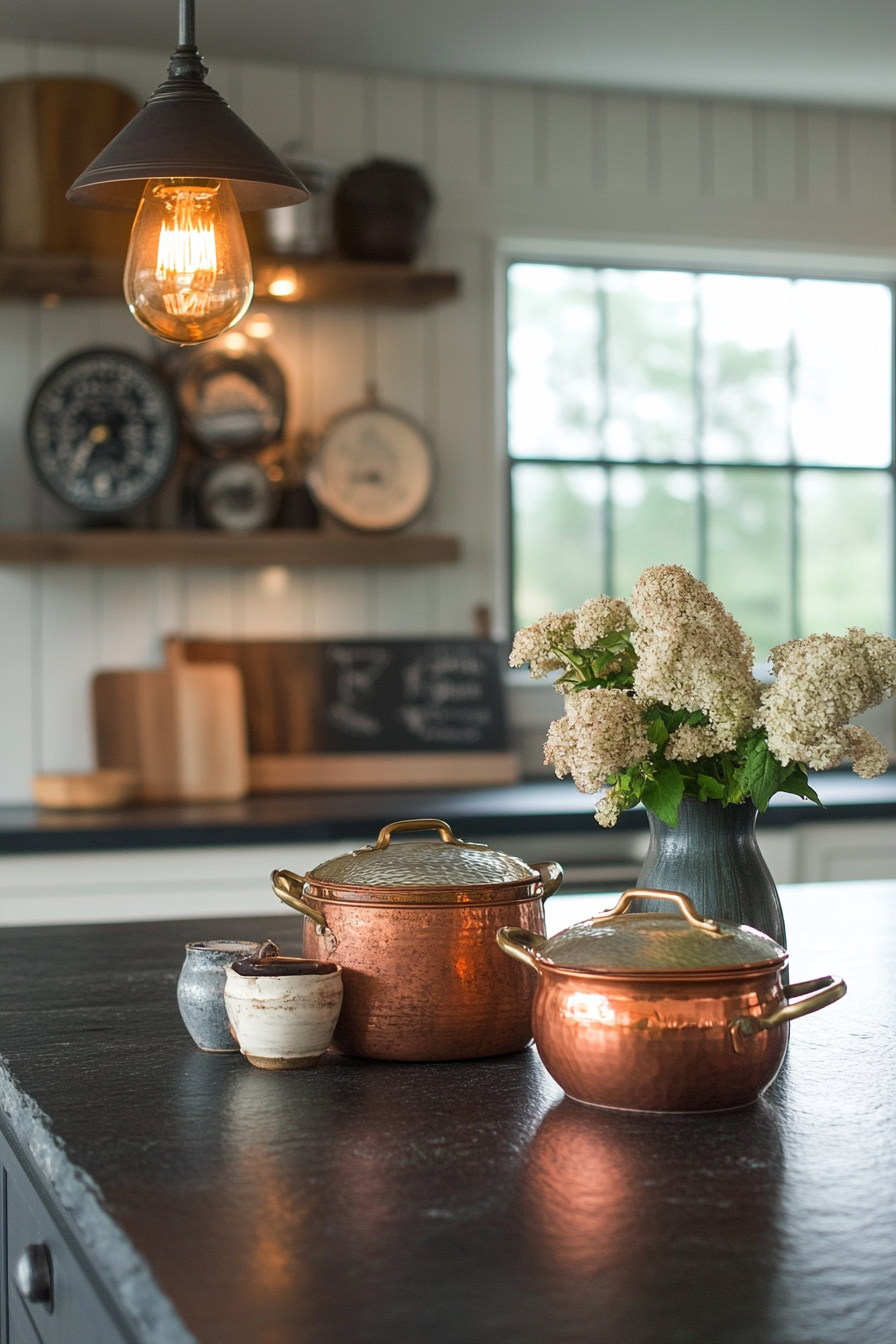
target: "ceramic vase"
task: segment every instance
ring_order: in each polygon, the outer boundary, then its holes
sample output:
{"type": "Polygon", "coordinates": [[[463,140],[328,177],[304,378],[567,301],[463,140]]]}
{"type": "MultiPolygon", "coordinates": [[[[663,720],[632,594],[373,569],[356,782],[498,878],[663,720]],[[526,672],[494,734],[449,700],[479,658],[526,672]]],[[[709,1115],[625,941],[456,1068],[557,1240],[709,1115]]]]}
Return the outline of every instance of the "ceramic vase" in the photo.
{"type": "MultiPolygon", "coordinates": [[[[700,915],[752,926],[786,947],[785,925],[776,886],[760,850],[756,835],[757,808],[751,803],[724,806],[718,801],[701,802],[686,796],[681,801],[678,825],[674,829],[649,812],[650,843],[638,880],[638,886],[682,892],[690,897],[700,915]]],[[[642,901],[632,908],[660,912],[667,908],[662,903],[642,901]]]]}
{"type": "Polygon", "coordinates": [[[210,940],[186,944],[186,955],[177,984],[177,1002],[183,1020],[195,1044],[201,1049],[211,1052],[235,1052],[240,1049],[231,1032],[223,997],[227,967],[237,959],[272,949],[277,952],[276,944],[228,940],[210,940]]]}
{"type": "Polygon", "coordinates": [[[343,993],[341,967],[335,964],[296,958],[270,958],[256,976],[232,967],[227,968],[224,1000],[227,1013],[242,1052],[255,1067],[271,1070],[311,1069],[329,1048],[342,1005],[343,993]],[[284,974],[276,974],[277,962],[283,963],[284,974]]]}

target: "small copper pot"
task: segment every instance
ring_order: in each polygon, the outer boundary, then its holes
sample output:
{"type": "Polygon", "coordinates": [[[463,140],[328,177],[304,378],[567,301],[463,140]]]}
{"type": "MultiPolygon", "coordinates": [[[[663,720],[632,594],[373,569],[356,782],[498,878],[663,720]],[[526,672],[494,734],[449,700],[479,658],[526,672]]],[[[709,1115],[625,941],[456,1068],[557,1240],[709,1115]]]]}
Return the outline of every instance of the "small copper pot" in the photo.
{"type": "Polygon", "coordinates": [[[572,1099],[593,1105],[625,1110],[689,1112],[731,1109],[753,1103],[771,1084],[781,1067],[787,1047],[790,1021],[823,1008],[845,995],[845,982],[828,977],[793,985],[782,983],[788,954],[774,940],[754,929],[700,918],[688,898],[680,893],[635,889],[625,892],[613,910],[548,939],[521,928],[502,928],[496,937],[503,951],[538,972],[539,982],[533,1009],[533,1034],[546,1069],[572,1099]],[[625,914],[631,902],[641,896],[675,903],[680,914],[625,914]]]}
{"type": "Polygon", "coordinates": [[[499,951],[495,934],[511,920],[534,938],[544,934],[543,902],[562,883],[563,869],[556,863],[531,865],[483,846],[458,840],[446,823],[432,818],[396,822],[383,828],[376,844],[323,863],[303,878],[282,869],[271,874],[275,895],[306,917],[305,957],[338,960],[343,970],[344,1000],[333,1043],[341,1053],[371,1058],[412,1061],[459,1060],[503,1054],[522,1049],[532,1040],[531,1011],[537,978],[516,968],[499,951]],[[437,829],[441,840],[390,844],[397,832],[437,829]]]}

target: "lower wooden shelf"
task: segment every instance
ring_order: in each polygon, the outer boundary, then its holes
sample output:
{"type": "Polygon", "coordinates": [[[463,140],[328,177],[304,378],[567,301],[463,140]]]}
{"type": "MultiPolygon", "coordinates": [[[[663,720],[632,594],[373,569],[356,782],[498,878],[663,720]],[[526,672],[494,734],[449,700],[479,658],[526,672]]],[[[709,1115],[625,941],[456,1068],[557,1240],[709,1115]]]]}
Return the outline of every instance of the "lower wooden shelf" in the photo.
{"type": "Polygon", "coordinates": [[[459,539],[448,535],[416,534],[358,535],[300,530],[277,529],[240,535],[209,531],[87,530],[76,531],[14,532],[0,533],[0,565],[55,564],[108,565],[266,566],[309,567],[348,566],[407,566],[452,563],[460,559],[459,539]]]}

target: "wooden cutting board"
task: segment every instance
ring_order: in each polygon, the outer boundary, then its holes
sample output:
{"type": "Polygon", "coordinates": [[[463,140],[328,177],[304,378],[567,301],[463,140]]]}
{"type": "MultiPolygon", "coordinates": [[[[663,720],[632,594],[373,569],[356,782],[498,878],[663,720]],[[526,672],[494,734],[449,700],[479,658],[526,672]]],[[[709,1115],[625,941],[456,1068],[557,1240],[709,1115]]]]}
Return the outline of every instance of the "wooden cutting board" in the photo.
{"type": "Polygon", "coordinates": [[[143,801],[196,801],[235,800],[246,796],[249,786],[248,754],[243,684],[239,669],[228,663],[187,664],[179,640],[166,642],[166,664],[162,669],[98,672],[93,679],[93,706],[97,764],[102,768],[127,768],[136,770],[141,778],[137,797],[143,801]]]}

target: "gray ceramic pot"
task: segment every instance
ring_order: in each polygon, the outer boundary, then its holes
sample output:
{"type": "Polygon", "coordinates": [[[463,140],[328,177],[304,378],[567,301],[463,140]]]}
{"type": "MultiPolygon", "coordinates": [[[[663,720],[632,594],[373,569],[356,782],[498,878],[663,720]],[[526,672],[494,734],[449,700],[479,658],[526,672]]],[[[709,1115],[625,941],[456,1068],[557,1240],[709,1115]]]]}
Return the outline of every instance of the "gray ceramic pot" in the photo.
{"type": "MultiPolygon", "coordinates": [[[[702,917],[749,925],[786,947],[784,919],[776,887],[756,839],[757,810],[752,803],[724,806],[718,801],[701,802],[689,797],[682,798],[677,827],[670,827],[650,813],[650,844],[636,885],[641,887],[682,892],[688,896],[702,917]]],[[[663,904],[639,900],[631,908],[662,913],[663,904]]]]}
{"type": "Polygon", "coordinates": [[[186,955],[177,985],[177,1001],[182,1018],[195,1044],[204,1050],[215,1052],[237,1052],[240,1048],[231,1033],[224,1001],[226,971],[237,959],[249,956],[276,956],[280,951],[270,939],[263,943],[231,940],[210,940],[186,944],[186,955]]]}

